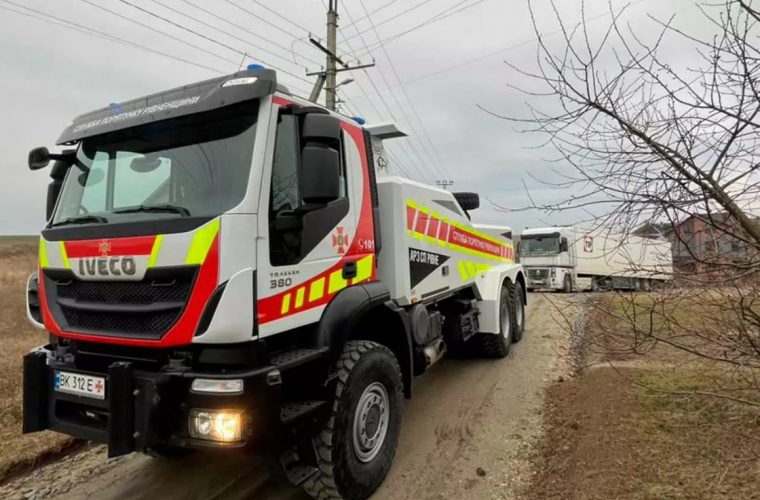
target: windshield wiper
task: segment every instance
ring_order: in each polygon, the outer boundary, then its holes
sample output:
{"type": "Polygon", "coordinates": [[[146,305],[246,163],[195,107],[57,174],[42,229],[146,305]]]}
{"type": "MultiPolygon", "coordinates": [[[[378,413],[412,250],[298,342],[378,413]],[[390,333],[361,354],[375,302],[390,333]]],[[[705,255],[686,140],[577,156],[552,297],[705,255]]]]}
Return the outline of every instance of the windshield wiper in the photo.
{"type": "Polygon", "coordinates": [[[187,208],[170,204],[161,204],[159,205],[142,205],[113,210],[113,213],[121,214],[130,213],[147,212],[145,213],[156,212],[176,213],[184,216],[190,216],[190,212],[187,208]]]}
{"type": "Polygon", "coordinates": [[[59,222],[51,224],[50,227],[53,227],[71,224],[103,223],[109,222],[105,217],[96,215],[83,215],[81,216],[69,217],[59,222]]]}

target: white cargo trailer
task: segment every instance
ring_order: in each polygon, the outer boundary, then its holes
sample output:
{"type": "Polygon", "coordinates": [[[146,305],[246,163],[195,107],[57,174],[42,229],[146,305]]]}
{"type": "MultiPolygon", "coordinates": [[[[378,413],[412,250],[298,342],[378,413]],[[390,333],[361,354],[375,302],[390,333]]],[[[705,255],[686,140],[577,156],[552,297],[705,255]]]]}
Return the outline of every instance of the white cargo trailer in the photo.
{"type": "Polygon", "coordinates": [[[550,227],[526,229],[521,234],[519,248],[520,260],[527,272],[529,289],[548,289],[570,291],[574,290],[629,289],[649,290],[653,283],[668,280],[672,274],[672,263],[671,246],[669,241],[617,234],[604,229],[588,230],[570,226],[566,227],[550,227]]]}

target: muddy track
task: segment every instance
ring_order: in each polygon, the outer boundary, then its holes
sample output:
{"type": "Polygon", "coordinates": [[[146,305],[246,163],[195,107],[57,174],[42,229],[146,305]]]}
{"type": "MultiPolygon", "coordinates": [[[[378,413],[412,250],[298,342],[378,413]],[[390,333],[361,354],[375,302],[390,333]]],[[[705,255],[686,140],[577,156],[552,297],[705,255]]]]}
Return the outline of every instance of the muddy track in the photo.
{"type": "MultiPolygon", "coordinates": [[[[532,294],[527,314],[527,330],[523,341],[513,347],[510,357],[504,360],[465,360],[445,359],[415,381],[414,398],[406,403],[402,435],[393,468],[375,498],[383,499],[466,498],[517,498],[527,482],[530,472],[528,456],[541,432],[540,410],[543,398],[543,390],[549,382],[570,371],[568,359],[569,335],[555,320],[549,300],[566,304],[577,301],[558,295],[547,296],[532,294]]],[[[245,498],[306,499],[304,494],[273,479],[268,464],[256,457],[202,452],[179,460],[162,460],[136,455],[107,460],[102,446],[92,446],[75,454],[43,467],[0,488],[0,497],[35,498],[43,497],[117,499],[241,499],[245,498]]]]}

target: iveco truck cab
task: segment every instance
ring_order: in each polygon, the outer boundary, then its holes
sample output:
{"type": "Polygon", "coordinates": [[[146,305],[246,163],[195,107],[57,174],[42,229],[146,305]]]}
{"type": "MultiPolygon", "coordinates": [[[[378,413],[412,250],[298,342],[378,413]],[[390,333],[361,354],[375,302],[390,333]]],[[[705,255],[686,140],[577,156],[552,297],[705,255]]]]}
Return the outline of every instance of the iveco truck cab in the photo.
{"type": "Polygon", "coordinates": [[[451,350],[461,349],[503,359],[524,331],[525,281],[521,266],[514,263],[512,240],[473,227],[467,214],[478,207],[477,194],[461,195],[388,174],[383,141],[402,135],[393,125],[366,126],[291,94],[269,69],[252,69],[109,106],[76,118],[58,139],[59,152],[37,147],[29,156],[30,169],[43,169],[53,160],[47,201],[48,221],[40,234],[38,270],[27,281],[27,313],[31,322],[49,333],[49,342],[24,357],[24,432],[52,430],[106,444],[110,457],[136,451],[165,456],[202,448],[248,448],[276,456],[287,478],[317,498],[366,498],[379,486],[391,466],[400,433],[404,399],[413,395],[413,380],[451,350]]]}

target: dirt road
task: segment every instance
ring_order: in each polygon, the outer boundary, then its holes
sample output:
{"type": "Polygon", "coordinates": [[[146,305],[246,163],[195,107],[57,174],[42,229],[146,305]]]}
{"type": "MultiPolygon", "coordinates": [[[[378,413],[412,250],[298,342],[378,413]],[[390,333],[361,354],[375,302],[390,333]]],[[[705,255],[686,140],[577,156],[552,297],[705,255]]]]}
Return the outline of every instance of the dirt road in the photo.
{"type": "MultiPolygon", "coordinates": [[[[544,389],[549,382],[568,372],[569,337],[553,318],[553,308],[547,300],[567,303],[568,299],[560,295],[534,295],[530,298],[525,339],[514,347],[509,359],[495,361],[445,359],[415,381],[413,400],[407,401],[401,439],[393,468],[375,498],[381,499],[460,498],[517,498],[530,473],[528,456],[541,432],[540,411],[544,389]]],[[[258,458],[202,453],[173,462],[132,455],[108,461],[102,447],[96,446],[39,469],[0,488],[0,497],[35,498],[43,497],[117,499],[234,499],[251,498],[300,499],[307,498],[298,490],[286,487],[271,478],[266,464],[258,458]]]]}

